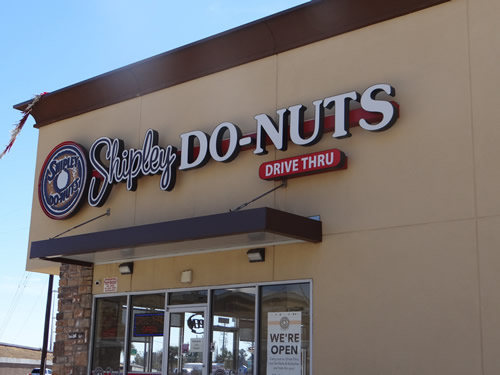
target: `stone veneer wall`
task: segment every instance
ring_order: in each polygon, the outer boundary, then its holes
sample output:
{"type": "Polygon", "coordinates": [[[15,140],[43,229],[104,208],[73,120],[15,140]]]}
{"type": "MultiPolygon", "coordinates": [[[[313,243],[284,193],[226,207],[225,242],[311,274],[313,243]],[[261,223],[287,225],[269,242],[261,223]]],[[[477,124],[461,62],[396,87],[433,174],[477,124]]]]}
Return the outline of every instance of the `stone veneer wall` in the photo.
{"type": "Polygon", "coordinates": [[[53,375],[87,375],[87,369],[91,331],[92,288],[93,272],[92,267],[86,267],[74,265],[63,264],[60,269],[60,277],[58,295],[58,312],[56,318],[56,340],[54,346],[54,354],[53,375]]]}

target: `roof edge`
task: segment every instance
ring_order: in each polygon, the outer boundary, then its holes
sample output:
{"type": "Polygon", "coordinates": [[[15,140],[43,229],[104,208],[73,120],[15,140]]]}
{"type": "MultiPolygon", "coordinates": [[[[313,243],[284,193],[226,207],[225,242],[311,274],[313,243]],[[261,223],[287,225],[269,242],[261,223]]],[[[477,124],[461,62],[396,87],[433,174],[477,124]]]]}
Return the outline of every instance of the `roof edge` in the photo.
{"type": "MultiPolygon", "coordinates": [[[[274,55],[315,42],[440,4],[451,0],[342,0],[315,0],[201,40],[117,69],[44,95],[33,109],[31,113],[35,119],[37,128],[56,122],[170,87],[244,64],[274,55]]],[[[31,100],[14,105],[14,108],[22,111],[28,106],[31,100]]]]}

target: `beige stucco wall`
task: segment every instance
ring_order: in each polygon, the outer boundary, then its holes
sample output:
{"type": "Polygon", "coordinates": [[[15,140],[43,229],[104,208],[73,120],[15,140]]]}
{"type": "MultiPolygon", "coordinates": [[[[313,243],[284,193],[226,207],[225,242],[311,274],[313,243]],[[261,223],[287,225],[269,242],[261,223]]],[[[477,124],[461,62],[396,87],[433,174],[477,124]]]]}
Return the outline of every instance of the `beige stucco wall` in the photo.
{"type": "MultiPolygon", "coordinates": [[[[384,82],[394,85],[401,108],[400,120],[387,132],[371,133],[359,128],[352,129],[352,138],[337,141],[327,132],[320,143],[308,149],[291,145],[286,153],[271,149],[267,156],[256,156],[248,150],[229,164],[211,162],[202,169],[179,173],[174,192],[160,192],[158,176],[140,178],[137,192],[127,192],[123,184],[116,185],[103,209],[84,207],[73,219],[60,222],[45,218],[34,195],[30,241],[46,239],[110,209],[111,215],[71,232],[75,234],[224,212],[270,189],[276,184],[259,180],[257,172],[261,162],[338,147],[350,157],[348,170],[290,180],[287,189],[280,189],[252,206],[268,206],[306,216],[321,215],[324,235],[322,244],[279,246],[267,249],[266,263],[248,264],[244,249],[136,262],[133,276],[119,276],[116,264],[96,266],[94,278],[119,277],[119,292],[184,287],[180,282],[180,272],[193,269],[193,286],[232,284],[295,279],[312,279],[314,288],[313,373],[364,374],[496,374],[500,372],[500,257],[498,253],[500,242],[500,170],[497,165],[500,159],[499,90],[500,30],[496,19],[500,11],[500,2],[493,0],[457,0],[203,78],[41,128],[37,158],[37,175],[48,152],[59,143],[70,139],[88,147],[99,135],[124,139],[126,148],[140,147],[147,128],[159,130],[160,144],[180,146],[180,133],[198,129],[210,133],[223,120],[238,124],[245,133],[256,131],[253,116],[296,104],[310,106],[314,100],[384,82]]],[[[28,270],[59,272],[52,264],[28,261],[28,270]]],[[[93,290],[102,293],[102,284],[93,290]]]]}

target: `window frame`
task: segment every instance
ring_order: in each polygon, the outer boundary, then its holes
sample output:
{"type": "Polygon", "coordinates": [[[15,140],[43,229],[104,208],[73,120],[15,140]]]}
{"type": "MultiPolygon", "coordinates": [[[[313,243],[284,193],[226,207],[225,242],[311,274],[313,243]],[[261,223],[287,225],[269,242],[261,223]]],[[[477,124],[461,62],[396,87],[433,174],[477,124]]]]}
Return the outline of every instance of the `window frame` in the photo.
{"type": "MultiPolygon", "coordinates": [[[[306,283],[309,284],[310,299],[309,336],[310,337],[309,348],[310,353],[309,374],[313,374],[313,358],[314,354],[313,345],[314,306],[313,279],[296,279],[292,280],[284,280],[268,282],[247,283],[239,284],[230,284],[181,288],[171,288],[129,292],[113,293],[102,293],[93,295],[92,303],[91,326],[87,375],[91,375],[94,350],[96,314],[96,307],[97,299],[103,298],[127,296],[127,306],[125,334],[124,357],[127,358],[130,348],[130,316],[132,296],[137,295],[158,294],[165,293],[165,314],[170,309],[179,307],[206,306],[207,310],[207,321],[210,322],[210,336],[212,333],[212,293],[214,290],[223,289],[253,287],[256,288],[255,319],[255,339],[256,344],[254,361],[255,359],[254,373],[248,375],[259,375],[260,353],[260,327],[262,323],[260,315],[261,301],[261,287],[276,285],[282,285],[306,283]],[[198,290],[208,290],[207,304],[169,305],[169,293],[188,291],[195,291],[198,290]]],[[[167,320],[165,318],[163,339],[164,341],[164,349],[168,345],[166,332],[168,331],[167,320]]],[[[128,374],[128,360],[124,361],[123,374],[128,374]]],[[[163,357],[162,374],[166,373],[165,360],[163,357]]]]}

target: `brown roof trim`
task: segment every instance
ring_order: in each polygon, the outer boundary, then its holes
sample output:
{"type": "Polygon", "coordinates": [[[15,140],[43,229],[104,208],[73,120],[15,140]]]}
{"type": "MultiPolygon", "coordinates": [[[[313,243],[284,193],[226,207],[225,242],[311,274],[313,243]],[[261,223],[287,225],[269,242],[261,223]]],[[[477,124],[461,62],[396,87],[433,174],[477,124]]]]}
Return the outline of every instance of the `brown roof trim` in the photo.
{"type": "Polygon", "coordinates": [[[86,267],[93,267],[94,264],[89,262],[75,260],[62,257],[52,258],[45,258],[43,257],[39,259],[41,259],[47,261],[51,261],[51,262],[67,264],[76,265],[86,267]]]}
{"type": "MultiPolygon", "coordinates": [[[[33,109],[32,114],[36,121],[36,128],[127,100],[227,69],[280,53],[318,41],[449,1],[448,0],[320,0],[308,3],[196,42],[138,62],[45,95],[33,109]]],[[[19,110],[25,109],[30,100],[13,106],[19,110]]]]}

